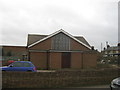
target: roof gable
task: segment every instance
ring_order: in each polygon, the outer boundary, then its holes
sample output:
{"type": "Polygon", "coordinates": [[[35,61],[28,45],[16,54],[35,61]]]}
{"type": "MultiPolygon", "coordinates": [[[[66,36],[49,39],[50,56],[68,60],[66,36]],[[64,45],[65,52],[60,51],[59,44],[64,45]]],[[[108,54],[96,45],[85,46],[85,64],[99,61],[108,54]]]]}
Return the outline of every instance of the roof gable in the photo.
{"type": "Polygon", "coordinates": [[[81,44],[90,49],[92,48],[88,45],[90,44],[86,44],[82,42],[70,34],[65,31],[61,29],[62,30],[59,30],[41,39],[35,42],[30,45],[28,45],[28,49],[29,48],[47,39],[57,34],[62,32],[63,33],[71,38],[81,44]]]}

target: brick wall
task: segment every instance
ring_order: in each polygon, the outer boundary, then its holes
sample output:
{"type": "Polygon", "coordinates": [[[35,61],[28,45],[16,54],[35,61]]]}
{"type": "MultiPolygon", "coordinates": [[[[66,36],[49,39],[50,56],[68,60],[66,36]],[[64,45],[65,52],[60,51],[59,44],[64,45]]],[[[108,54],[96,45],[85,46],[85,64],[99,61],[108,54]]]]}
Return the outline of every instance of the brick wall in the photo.
{"type": "Polygon", "coordinates": [[[51,49],[51,38],[48,39],[37,44],[29,48],[29,49],[40,50],[47,50],[51,49]]]}
{"type": "Polygon", "coordinates": [[[71,68],[77,68],[78,69],[79,68],[83,69],[84,68],[95,68],[97,63],[97,53],[93,51],[88,51],[90,52],[82,52],[84,53],[78,52],[72,52],[71,55],[71,68]]]}
{"type": "Polygon", "coordinates": [[[97,57],[98,59],[97,54],[98,53],[92,52],[87,52],[89,53],[85,52],[87,53],[83,53],[83,68],[92,68],[96,67],[97,63],[97,57]]]}
{"type": "Polygon", "coordinates": [[[71,68],[78,68],[76,69],[81,68],[82,68],[82,56],[80,52],[72,52],[71,55],[71,68]]]}
{"type": "Polygon", "coordinates": [[[63,53],[54,52],[56,53],[52,52],[54,53],[50,53],[49,61],[49,65],[50,69],[60,69],[61,67],[61,54],[63,53]]]}
{"type": "Polygon", "coordinates": [[[42,52],[33,52],[35,53],[31,52],[30,53],[30,60],[36,67],[37,68],[42,69],[46,69],[47,67],[47,53],[45,52],[40,53],[42,52]]]}
{"type": "Polygon", "coordinates": [[[70,39],[70,43],[71,41],[70,46],[70,50],[80,50],[82,51],[91,50],[89,49],[83,45],[72,39],[70,39]]]}
{"type": "Polygon", "coordinates": [[[2,75],[2,82],[3,88],[52,88],[69,87],[77,87],[89,85],[110,84],[110,83],[114,78],[118,77],[118,69],[105,69],[101,70],[83,70],[77,71],[79,70],[73,71],[67,71],[69,70],[65,71],[65,70],[53,72],[33,72],[35,73],[31,72],[3,72],[2,75]]]}

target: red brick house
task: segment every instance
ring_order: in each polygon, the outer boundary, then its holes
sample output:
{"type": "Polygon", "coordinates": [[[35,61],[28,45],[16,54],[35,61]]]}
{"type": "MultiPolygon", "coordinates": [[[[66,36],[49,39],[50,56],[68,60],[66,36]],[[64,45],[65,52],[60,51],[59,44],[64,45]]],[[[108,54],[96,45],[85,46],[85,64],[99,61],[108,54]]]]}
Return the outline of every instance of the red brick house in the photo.
{"type": "Polygon", "coordinates": [[[23,60],[24,55],[27,55],[27,50],[26,46],[0,46],[0,48],[2,52],[1,55],[2,53],[3,58],[9,60],[10,59],[15,60],[19,60],[17,59],[23,60]]]}
{"type": "Polygon", "coordinates": [[[3,45],[5,46],[0,46],[0,52],[1,50],[0,54],[0,58],[1,56],[0,60],[2,60],[2,65],[4,65],[2,66],[7,65],[7,62],[10,60],[15,60],[13,61],[20,60],[27,60],[28,59],[27,54],[27,50],[26,46],[7,46],[3,45]]]}
{"type": "Polygon", "coordinates": [[[96,51],[91,49],[91,47],[88,42],[83,38],[85,37],[77,37],[73,36],[65,31],[64,30],[60,30],[48,35],[37,35],[29,34],[28,37],[27,47],[28,55],[29,59],[28,60],[32,62],[37,68],[44,69],[53,69],[70,68],[74,68],[74,69],[78,68],[82,69],[83,68],[87,68],[96,67],[97,53],[96,51]]]}

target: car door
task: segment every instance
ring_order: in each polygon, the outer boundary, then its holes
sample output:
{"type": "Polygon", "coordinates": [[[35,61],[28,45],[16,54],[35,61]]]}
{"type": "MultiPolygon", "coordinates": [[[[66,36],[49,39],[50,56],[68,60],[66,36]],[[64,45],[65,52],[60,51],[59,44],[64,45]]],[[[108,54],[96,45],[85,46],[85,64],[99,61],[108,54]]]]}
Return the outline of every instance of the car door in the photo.
{"type": "Polygon", "coordinates": [[[26,62],[24,62],[23,65],[23,70],[26,71],[32,71],[32,68],[30,63],[26,62]]]}

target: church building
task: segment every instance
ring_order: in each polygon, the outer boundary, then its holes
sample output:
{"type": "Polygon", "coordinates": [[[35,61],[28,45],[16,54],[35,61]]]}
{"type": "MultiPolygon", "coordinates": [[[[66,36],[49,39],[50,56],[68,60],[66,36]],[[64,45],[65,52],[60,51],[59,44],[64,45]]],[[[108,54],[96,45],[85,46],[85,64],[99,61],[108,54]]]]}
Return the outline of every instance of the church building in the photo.
{"type": "Polygon", "coordinates": [[[73,36],[67,32],[61,29],[49,35],[42,35],[28,34],[28,40],[26,49],[27,49],[28,56],[28,60],[32,62],[37,68],[42,69],[56,69],[71,68],[76,69],[91,68],[96,67],[97,53],[89,44],[85,39],[84,37],[80,36],[73,36]]]}

